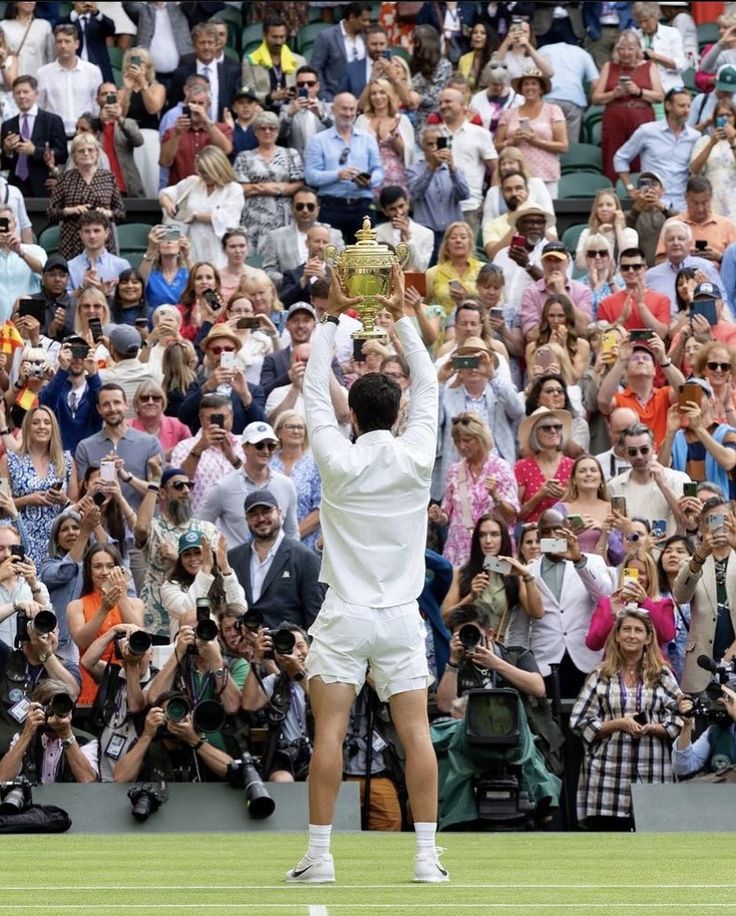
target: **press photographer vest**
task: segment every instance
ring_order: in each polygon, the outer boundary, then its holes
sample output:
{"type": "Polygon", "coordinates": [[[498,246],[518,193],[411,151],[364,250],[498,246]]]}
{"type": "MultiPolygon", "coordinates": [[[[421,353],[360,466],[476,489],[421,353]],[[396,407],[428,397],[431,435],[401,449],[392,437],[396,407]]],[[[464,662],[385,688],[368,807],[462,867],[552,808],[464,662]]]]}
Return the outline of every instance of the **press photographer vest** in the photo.
{"type": "Polygon", "coordinates": [[[25,697],[29,698],[36,684],[47,677],[45,669],[42,665],[33,666],[36,670],[41,669],[34,678],[29,675],[30,666],[22,650],[16,649],[9,657],[4,669],[0,674],[0,757],[8,751],[13,736],[22,729],[22,724],[16,721],[9,713],[9,709],[25,697]]]}
{"type": "Polygon", "coordinates": [[[736,765],[736,731],[732,722],[726,728],[719,725],[712,725],[708,730],[708,742],[710,750],[707,767],[712,772],[719,772],[731,766],[736,765]]]}

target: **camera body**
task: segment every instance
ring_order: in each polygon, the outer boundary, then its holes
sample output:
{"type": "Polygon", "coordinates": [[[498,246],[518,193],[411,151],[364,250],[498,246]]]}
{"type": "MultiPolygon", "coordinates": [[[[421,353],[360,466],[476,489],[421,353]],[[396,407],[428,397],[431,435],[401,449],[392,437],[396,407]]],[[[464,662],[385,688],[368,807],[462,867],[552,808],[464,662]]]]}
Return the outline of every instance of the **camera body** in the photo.
{"type": "Polygon", "coordinates": [[[246,794],[246,804],[249,815],[255,819],[264,819],[270,816],[275,809],[275,803],[269,794],[262,780],[253,757],[246,753],[229,765],[227,769],[227,778],[231,787],[244,790],[246,794]]]}
{"type": "Polygon", "coordinates": [[[54,696],[48,705],[43,707],[46,720],[48,721],[50,717],[54,716],[58,718],[63,718],[70,714],[74,708],[74,702],[68,694],[64,693],[59,693],[54,696]]]}
{"type": "Polygon", "coordinates": [[[15,814],[19,814],[26,810],[33,804],[31,783],[24,777],[18,777],[7,782],[0,783],[0,815],[15,814]]]}
{"type": "Polygon", "coordinates": [[[129,789],[127,794],[132,804],[132,815],[139,822],[145,822],[151,814],[155,813],[168,798],[168,792],[166,782],[162,780],[156,789],[151,783],[137,783],[129,789]]]}

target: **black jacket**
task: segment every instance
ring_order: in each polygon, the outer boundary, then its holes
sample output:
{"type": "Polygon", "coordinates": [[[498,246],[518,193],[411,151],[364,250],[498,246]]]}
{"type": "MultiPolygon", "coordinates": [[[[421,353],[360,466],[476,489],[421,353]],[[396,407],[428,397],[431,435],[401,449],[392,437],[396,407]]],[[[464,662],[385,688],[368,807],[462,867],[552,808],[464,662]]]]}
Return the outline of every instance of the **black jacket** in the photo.
{"type": "Polygon", "coordinates": [[[59,19],[56,25],[65,24],[73,24],[76,28],[79,36],[80,44],[77,53],[80,58],[86,45],[88,62],[98,66],[101,71],[104,82],[114,82],[112,67],[107,48],[106,39],[115,36],[115,26],[114,21],[100,11],[96,14],[91,15],[84,30],[81,28],[79,20],[75,15],[74,22],[70,14],[59,19]]]}
{"type": "MultiPolygon", "coordinates": [[[[44,160],[45,146],[48,142],[50,149],[54,151],[56,166],[63,165],[68,159],[67,143],[64,124],[60,116],[49,111],[38,109],[30,139],[35,147],[35,151],[29,158],[28,163],[29,177],[24,181],[14,175],[18,156],[14,153],[7,153],[3,150],[0,156],[0,167],[8,172],[8,183],[19,188],[25,197],[50,197],[50,191],[44,186],[50,174],[44,160]]],[[[17,115],[2,123],[0,130],[0,141],[4,142],[9,133],[21,134],[20,116],[17,115]]]]}
{"type": "MultiPolygon", "coordinates": [[[[225,58],[217,67],[218,84],[217,121],[223,121],[223,112],[225,108],[230,108],[236,91],[241,87],[241,65],[235,61],[225,58]]],[[[188,77],[197,73],[196,59],[193,58],[179,67],[173,72],[168,101],[168,107],[172,107],[184,98],[184,83],[188,77]]]]}

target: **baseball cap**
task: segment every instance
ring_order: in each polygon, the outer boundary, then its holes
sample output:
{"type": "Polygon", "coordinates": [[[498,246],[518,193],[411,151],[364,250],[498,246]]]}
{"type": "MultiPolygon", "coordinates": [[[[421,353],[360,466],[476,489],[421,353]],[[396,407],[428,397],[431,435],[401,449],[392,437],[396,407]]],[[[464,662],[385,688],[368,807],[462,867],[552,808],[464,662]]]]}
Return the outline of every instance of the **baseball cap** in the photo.
{"type": "Polygon", "coordinates": [[[267,423],[260,421],[256,421],[247,425],[243,431],[241,440],[243,444],[256,444],[263,441],[270,440],[277,443],[279,441],[272,427],[267,423]]]}
{"type": "Polygon", "coordinates": [[[129,325],[115,325],[109,333],[109,340],[112,348],[119,353],[126,357],[134,357],[137,353],[141,346],[141,336],[137,330],[129,325]]]}
{"type": "Polygon", "coordinates": [[[287,312],[287,319],[297,312],[306,312],[316,319],[316,313],[312,305],[306,302],[296,302],[290,306],[287,312]]]}
{"type": "Polygon", "coordinates": [[[258,97],[254,89],[248,86],[243,86],[237,90],[233,97],[233,101],[243,98],[247,98],[258,102],[258,97]]]}
{"type": "Polygon", "coordinates": [[[724,64],[718,70],[716,75],[715,90],[732,93],[736,93],[736,67],[730,64],[724,64]]]}
{"type": "Polygon", "coordinates": [[[182,468],[176,467],[168,467],[163,473],[161,479],[161,487],[165,486],[169,480],[176,476],[182,476],[188,478],[190,477],[182,468]]]}
{"type": "Polygon", "coordinates": [[[274,508],[278,508],[278,502],[272,493],[267,490],[257,490],[250,493],[246,498],[244,505],[244,510],[246,514],[254,507],[263,506],[274,508]]]}
{"type": "Polygon", "coordinates": [[[566,247],[562,242],[556,241],[549,242],[542,248],[541,258],[552,257],[562,260],[567,260],[568,256],[568,252],[566,247]]]}
{"type": "Polygon", "coordinates": [[[699,284],[695,287],[693,294],[693,298],[700,296],[705,296],[716,299],[722,298],[722,294],[720,288],[712,282],[707,281],[699,284]]]}
{"type": "Polygon", "coordinates": [[[53,255],[47,259],[43,267],[43,273],[45,273],[55,269],[60,269],[69,274],[69,269],[67,260],[63,257],[58,255],[53,255]]]}
{"type": "Polygon", "coordinates": [[[648,170],[640,173],[637,179],[637,188],[640,184],[642,178],[648,178],[658,183],[662,186],[665,186],[660,176],[654,171],[648,170]]]}
{"type": "Polygon", "coordinates": [[[178,553],[181,554],[187,550],[201,547],[204,540],[204,534],[200,531],[194,529],[190,529],[180,536],[178,543],[178,553]]]}

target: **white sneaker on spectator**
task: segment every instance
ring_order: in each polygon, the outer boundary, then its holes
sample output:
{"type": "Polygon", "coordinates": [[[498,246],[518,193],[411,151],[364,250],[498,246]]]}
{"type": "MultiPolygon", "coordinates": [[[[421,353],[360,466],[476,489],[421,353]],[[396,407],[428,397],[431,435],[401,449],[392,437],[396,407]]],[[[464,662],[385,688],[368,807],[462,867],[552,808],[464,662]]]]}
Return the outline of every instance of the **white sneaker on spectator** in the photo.
{"type": "Polygon", "coordinates": [[[298,864],[287,872],[285,880],[292,883],[333,883],[335,879],[335,873],[333,856],[329,853],[320,855],[317,859],[313,859],[306,854],[298,864]]]}
{"type": "Polygon", "coordinates": [[[439,861],[439,856],[445,851],[442,847],[437,847],[433,850],[415,855],[414,874],[413,881],[423,883],[436,883],[445,882],[450,880],[448,871],[442,867],[439,861]]]}

